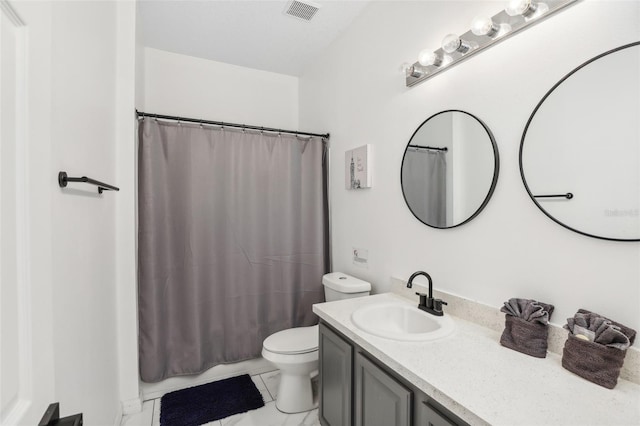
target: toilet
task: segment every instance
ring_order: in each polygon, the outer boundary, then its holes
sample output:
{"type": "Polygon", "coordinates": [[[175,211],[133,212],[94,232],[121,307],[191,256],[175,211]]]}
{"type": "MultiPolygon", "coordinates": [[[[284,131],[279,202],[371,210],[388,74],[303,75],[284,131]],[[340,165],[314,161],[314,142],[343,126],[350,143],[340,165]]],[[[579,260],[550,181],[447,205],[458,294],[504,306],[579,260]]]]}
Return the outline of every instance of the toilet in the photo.
{"type": "MultiPolygon", "coordinates": [[[[311,382],[311,376],[318,368],[318,357],[319,325],[305,327],[297,327],[277,332],[266,338],[263,343],[262,356],[276,366],[280,371],[281,376],[276,401],[276,408],[285,413],[297,413],[311,410],[318,406],[313,397],[311,382]]],[[[322,281],[327,302],[369,295],[371,287],[369,283],[343,273],[333,272],[323,276],[322,281]]]]}

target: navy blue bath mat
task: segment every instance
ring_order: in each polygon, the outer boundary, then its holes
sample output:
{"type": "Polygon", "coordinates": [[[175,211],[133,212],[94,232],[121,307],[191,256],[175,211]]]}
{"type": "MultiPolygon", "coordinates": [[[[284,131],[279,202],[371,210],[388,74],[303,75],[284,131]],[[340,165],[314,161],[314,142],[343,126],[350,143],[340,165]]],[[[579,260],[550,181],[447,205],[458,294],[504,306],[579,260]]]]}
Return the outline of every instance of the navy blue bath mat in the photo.
{"type": "Polygon", "coordinates": [[[259,408],[264,406],[264,400],[249,375],[243,375],[165,394],[161,400],[160,426],[197,426],[236,414],[259,408]]]}

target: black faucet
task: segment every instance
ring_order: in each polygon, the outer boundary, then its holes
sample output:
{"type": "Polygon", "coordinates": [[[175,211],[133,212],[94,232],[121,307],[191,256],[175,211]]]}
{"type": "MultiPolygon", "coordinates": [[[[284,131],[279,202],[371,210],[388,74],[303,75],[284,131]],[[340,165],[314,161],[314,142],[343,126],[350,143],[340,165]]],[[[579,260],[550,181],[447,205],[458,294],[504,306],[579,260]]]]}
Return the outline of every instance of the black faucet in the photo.
{"type": "Polygon", "coordinates": [[[407,283],[407,288],[412,288],[414,278],[420,275],[425,276],[428,280],[428,295],[416,292],[416,295],[420,295],[420,300],[418,308],[427,312],[433,315],[439,316],[443,316],[443,312],[442,305],[447,305],[447,303],[442,300],[433,298],[433,288],[432,279],[429,274],[423,271],[417,271],[411,275],[407,283]]]}

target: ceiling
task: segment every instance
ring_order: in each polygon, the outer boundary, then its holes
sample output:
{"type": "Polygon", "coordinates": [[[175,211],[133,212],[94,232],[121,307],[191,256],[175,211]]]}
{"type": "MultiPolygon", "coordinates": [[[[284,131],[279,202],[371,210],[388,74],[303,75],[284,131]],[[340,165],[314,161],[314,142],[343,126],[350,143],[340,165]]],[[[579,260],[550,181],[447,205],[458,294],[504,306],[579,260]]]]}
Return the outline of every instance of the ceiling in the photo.
{"type": "Polygon", "coordinates": [[[370,0],[347,1],[343,0],[313,0],[320,8],[310,22],[284,14],[290,1],[262,0],[214,0],[202,1],[180,0],[139,0],[138,5],[138,40],[143,46],[286,75],[300,76],[308,65],[334,40],[340,35],[363,10],[370,0]]]}

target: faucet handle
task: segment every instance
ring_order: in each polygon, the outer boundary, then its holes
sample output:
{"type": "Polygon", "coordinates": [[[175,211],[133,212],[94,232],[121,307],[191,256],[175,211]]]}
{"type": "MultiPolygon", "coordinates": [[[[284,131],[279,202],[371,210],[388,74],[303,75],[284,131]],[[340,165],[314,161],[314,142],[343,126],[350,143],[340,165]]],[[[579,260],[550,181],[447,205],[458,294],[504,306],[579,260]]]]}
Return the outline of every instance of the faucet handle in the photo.
{"type": "Polygon", "coordinates": [[[442,312],[442,305],[448,305],[448,303],[440,299],[435,299],[434,302],[434,310],[442,312]]]}
{"type": "Polygon", "coordinates": [[[426,307],[427,305],[427,295],[422,293],[417,292],[414,294],[418,295],[420,300],[419,303],[418,307],[422,309],[421,307],[426,307]]]}

